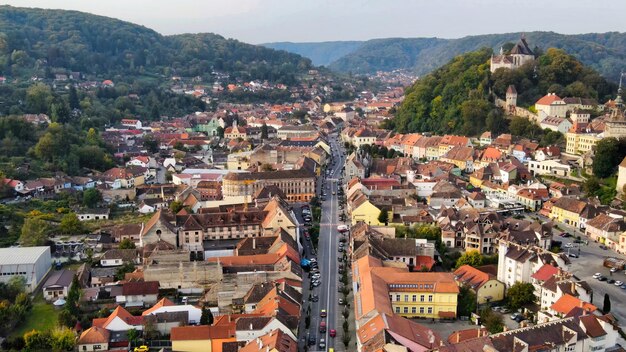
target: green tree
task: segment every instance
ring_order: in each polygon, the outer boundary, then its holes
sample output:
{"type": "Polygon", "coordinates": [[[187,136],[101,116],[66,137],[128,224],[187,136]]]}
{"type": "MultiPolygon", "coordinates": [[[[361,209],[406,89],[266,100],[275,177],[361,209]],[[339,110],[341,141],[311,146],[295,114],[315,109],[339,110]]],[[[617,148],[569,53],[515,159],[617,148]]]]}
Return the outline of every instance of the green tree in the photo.
{"type": "Polygon", "coordinates": [[[25,351],[48,351],[52,349],[51,342],[51,336],[50,331],[42,331],[32,330],[25,333],[24,332],[25,351]]]}
{"type": "Polygon", "coordinates": [[[62,233],[67,234],[75,235],[80,234],[84,231],[84,227],[81,221],[80,221],[75,213],[69,213],[64,215],[60,222],[59,229],[62,233]]]}
{"type": "Polygon", "coordinates": [[[76,88],[75,89],[74,85],[70,85],[68,101],[70,109],[80,109],[80,104],[76,88]]]}
{"type": "Polygon", "coordinates": [[[130,262],[126,263],[125,263],[121,266],[120,266],[116,269],[115,278],[117,280],[122,280],[125,278],[125,274],[134,272],[135,268],[134,264],[130,262]]]}
{"type": "Polygon", "coordinates": [[[389,215],[387,210],[383,209],[384,210],[381,210],[378,216],[377,220],[381,223],[388,225],[389,219],[389,215]]]}
{"type": "Polygon", "coordinates": [[[617,167],[626,154],[626,150],[620,150],[620,143],[616,138],[610,137],[609,138],[605,138],[599,141],[594,148],[593,173],[600,178],[605,178],[611,176],[615,171],[617,167]]]}
{"type": "Polygon", "coordinates": [[[591,176],[584,182],[583,187],[584,192],[590,197],[592,197],[598,195],[601,189],[601,186],[599,181],[596,176],[591,176]]]}
{"type": "Polygon", "coordinates": [[[102,196],[99,190],[95,188],[91,188],[86,190],[83,192],[83,197],[82,202],[85,207],[92,208],[96,207],[101,200],[102,202],[102,196]]]}
{"type": "Polygon", "coordinates": [[[224,133],[225,131],[223,127],[219,126],[216,128],[216,132],[217,134],[220,138],[224,138],[224,133]]]}
{"type": "Polygon", "coordinates": [[[261,127],[261,139],[264,140],[268,139],[268,127],[264,122],[261,127]]]}
{"type": "Polygon", "coordinates": [[[57,328],[53,330],[51,335],[50,342],[53,351],[58,352],[73,351],[75,347],[76,338],[74,332],[70,329],[66,327],[62,328],[57,328]]]}
{"type": "Polygon", "coordinates": [[[205,305],[202,309],[201,317],[200,322],[201,325],[212,325],[214,319],[211,310],[206,306],[205,305]]]}
{"type": "Polygon", "coordinates": [[[458,314],[461,316],[469,316],[476,311],[477,303],[477,297],[469,288],[465,286],[460,286],[460,292],[458,298],[458,314]]]}
{"type": "Polygon", "coordinates": [[[455,267],[456,269],[464,265],[469,265],[473,267],[477,267],[483,265],[484,261],[484,257],[479,251],[475,250],[471,250],[465,252],[457,261],[455,267]]]}
{"type": "Polygon", "coordinates": [[[32,113],[37,114],[41,113],[48,114],[50,105],[53,99],[52,92],[49,86],[45,84],[41,83],[37,83],[27,89],[26,94],[26,107],[28,112],[32,113]]]}
{"type": "Polygon", "coordinates": [[[507,292],[507,299],[509,308],[516,310],[523,306],[527,304],[533,303],[536,299],[534,292],[534,287],[531,283],[517,282],[509,288],[507,292]]]}
{"type": "Polygon", "coordinates": [[[90,128],[87,133],[86,137],[85,138],[85,142],[90,145],[100,145],[102,141],[101,140],[96,129],[92,128],[90,128]]]}
{"type": "Polygon", "coordinates": [[[184,206],[182,202],[178,201],[174,201],[172,202],[171,202],[169,207],[172,212],[172,213],[177,214],[184,206]]]}
{"type": "Polygon", "coordinates": [[[48,225],[45,221],[38,218],[26,218],[21,230],[20,240],[20,244],[27,247],[32,246],[40,246],[45,244],[48,239],[48,235],[47,234],[49,229],[48,225]]]}
{"type": "Polygon", "coordinates": [[[130,342],[131,346],[131,347],[136,345],[139,340],[140,336],[140,333],[135,329],[133,328],[128,330],[127,335],[128,341],[130,342]]]}
{"type": "Polygon", "coordinates": [[[126,238],[121,241],[120,240],[119,249],[135,249],[136,247],[134,242],[128,238],[126,238]]]}
{"type": "Polygon", "coordinates": [[[148,135],[144,137],[143,145],[147,150],[148,152],[153,153],[157,153],[159,150],[159,144],[157,140],[152,135],[148,135]]]}
{"type": "Polygon", "coordinates": [[[603,313],[606,314],[610,313],[611,309],[611,301],[609,296],[606,292],[604,296],[603,313]]]}
{"type": "Polygon", "coordinates": [[[486,308],[480,311],[481,323],[489,332],[493,334],[498,333],[503,331],[504,327],[503,319],[501,315],[496,314],[489,309],[490,308],[486,308]]]}

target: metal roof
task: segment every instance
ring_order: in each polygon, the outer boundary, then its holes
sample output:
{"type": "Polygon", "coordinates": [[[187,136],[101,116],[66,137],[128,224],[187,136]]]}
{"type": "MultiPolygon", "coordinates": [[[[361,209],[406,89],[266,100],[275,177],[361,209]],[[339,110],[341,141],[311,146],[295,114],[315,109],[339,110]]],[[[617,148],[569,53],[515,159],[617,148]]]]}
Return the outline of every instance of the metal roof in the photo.
{"type": "Polygon", "coordinates": [[[39,258],[47,252],[50,253],[50,247],[44,246],[40,246],[38,247],[20,247],[4,248],[0,248],[0,265],[9,265],[32,264],[36,262],[39,258]]]}

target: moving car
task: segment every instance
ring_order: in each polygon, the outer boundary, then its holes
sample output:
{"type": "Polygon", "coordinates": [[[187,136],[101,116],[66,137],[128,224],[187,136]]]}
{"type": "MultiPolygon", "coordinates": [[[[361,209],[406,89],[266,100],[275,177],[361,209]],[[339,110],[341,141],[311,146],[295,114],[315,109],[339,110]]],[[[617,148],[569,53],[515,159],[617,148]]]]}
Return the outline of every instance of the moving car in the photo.
{"type": "Polygon", "coordinates": [[[560,234],[560,237],[565,237],[563,238],[571,237],[571,234],[564,232],[560,234]]]}
{"type": "Polygon", "coordinates": [[[321,321],[319,325],[319,332],[321,333],[325,333],[326,331],[326,323],[325,321],[321,321]]]}
{"type": "Polygon", "coordinates": [[[334,338],[335,336],[336,338],[336,330],[334,329],[330,329],[329,332],[329,336],[334,338]]]}
{"type": "Polygon", "coordinates": [[[136,352],[145,352],[149,351],[149,349],[146,345],[142,345],[138,347],[135,347],[133,351],[136,352]]]}
{"type": "Polygon", "coordinates": [[[327,317],[327,313],[326,309],[322,309],[320,312],[320,317],[324,318],[327,317]]]}
{"type": "Polygon", "coordinates": [[[324,349],[326,348],[326,344],[324,339],[322,339],[324,338],[320,339],[319,345],[318,343],[319,348],[324,349]]]}

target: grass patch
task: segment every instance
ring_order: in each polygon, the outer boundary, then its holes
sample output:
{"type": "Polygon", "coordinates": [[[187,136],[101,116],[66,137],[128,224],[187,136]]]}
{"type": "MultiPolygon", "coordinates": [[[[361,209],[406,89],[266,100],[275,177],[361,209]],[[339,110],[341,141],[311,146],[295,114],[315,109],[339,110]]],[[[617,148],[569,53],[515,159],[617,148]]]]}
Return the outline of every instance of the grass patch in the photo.
{"type": "Polygon", "coordinates": [[[31,310],[28,314],[24,322],[18,326],[16,330],[12,334],[12,336],[22,336],[26,331],[37,330],[41,331],[46,330],[50,330],[57,326],[59,310],[55,309],[53,305],[47,302],[43,299],[43,295],[40,293],[33,299],[33,306],[31,310]]]}

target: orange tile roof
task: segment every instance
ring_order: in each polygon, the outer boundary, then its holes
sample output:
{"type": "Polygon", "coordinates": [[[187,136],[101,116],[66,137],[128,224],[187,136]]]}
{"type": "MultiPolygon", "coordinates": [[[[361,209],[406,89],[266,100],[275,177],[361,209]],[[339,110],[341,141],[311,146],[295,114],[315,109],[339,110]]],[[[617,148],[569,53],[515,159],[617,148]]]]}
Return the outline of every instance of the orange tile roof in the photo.
{"type": "Polygon", "coordinates": [[[358,337],[360,342],[363,343],[368,341],[375,336],[385,329],[386,325],[384,320],[382,314],[378,315],[361,326],[357,332],[358,337]]]}
{"type": "Polygon", "coordinates": [[[275,350],[282,352],[297,352],[297,342],[293,340],[290,336],[278,329],[275,329],[266,334],[261,336],[256,339],[249,341],[247,345],[240,349],[239,352],[255,352],[268,350],[269,351],[275,350]]]}
{"type": "Polygon", "coordinates": [[[548,93],[548,94],[539,99],[536,103],[536,105],[550,105],[556,101],[558,101],[562,100],[560,97],[553,93],[548,93]]]}
{"type": "Polygon", "coordinates": [[[482,158],[484,161],[485,159],[492,160],[499,160],[502,156],[502,152],[496,148],[492,147],[487,147],[483,153],[482,158]]]}
{"type": "Polygon", "coordinates": [[[235,330],[231,329],[227,326],[216,326],[201,325],[197,326],[172,327],[170,335],[170,340],[173,341],[200,340],[227,339],[235,336],[235,330]]]}
{"type": "Polygon", "coordinates": [[[220,264],[224,266],[233,266],[256,265],[267,265],[274,264],[279,261],[283,257],[279,254],[273,253],[263,254],[243,256],[238,256],[218,257],[208,258],[207,262],[217,262],[219,258],[220,264]]]}
{"type": "Polygon", "coordinates": [[[85,344],[109,343],[110,334],[109,331],[103,328],[95,326],[92,327],[84,331],[80,336],[77,343],[78,345],[85,344]]]}
{"type": "Polygon", "coordinates": [[[454,271],[456,281],[471,286],[475,289],[479,288],[490,280],[494,278],[493,276],[478,269],[468,265],[463,265],[454,271]]]}
{"type": "Polygon", "coordinates": [[[167,298],[163,298],[153,306],[142,313],[142,317],[150,314],[158,309],[162,307],[169,306],[173,306],[175,305],[172,301],[167,298]]]}
{"type": "Polygon", "coordinates": [[[531,276],[533,278],[541,281],[545,281],[551,278],[551,277],[559,272],[559,268],[556,267],[549,264],[544,264],[540,269],[531,276]]]}
{"type": "Polygon", "coordinates": [[[566,316],[573,308],[581,308],[588,312],[593,312],[597,310],[597,307],[590,303],[580,300],[580,299],[569,294],[563,294],[551,307],[551,309],[566,316]]]}

